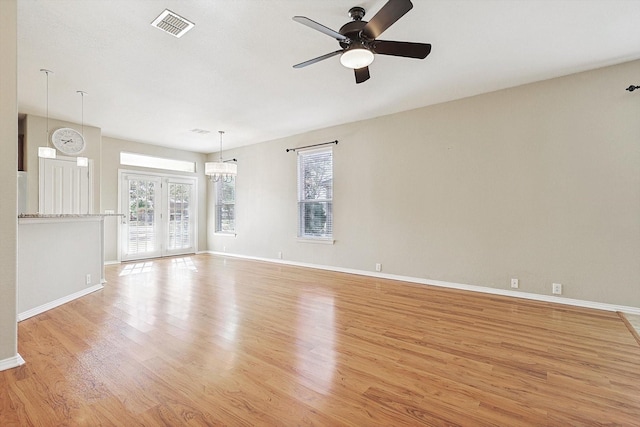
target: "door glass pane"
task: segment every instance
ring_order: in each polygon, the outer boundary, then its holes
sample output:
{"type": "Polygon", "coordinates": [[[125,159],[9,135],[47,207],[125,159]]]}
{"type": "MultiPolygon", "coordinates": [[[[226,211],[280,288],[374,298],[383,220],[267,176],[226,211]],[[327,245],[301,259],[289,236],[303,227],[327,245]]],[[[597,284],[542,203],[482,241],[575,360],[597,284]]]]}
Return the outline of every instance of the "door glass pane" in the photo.
{"type": "Polygon", "coordinates": [[[155,181],[142,179],[129,180],[129,209],[128,244],[128,254],[141,254],[155,251],[157,248],[157,231],[156,227],[155,214],[157,183],[155,181]]]}
{"type": "Polygon", "coordinates": [[[169,183],[169,220],[168,225],[169,235],[168,250],[191,248],[191,240],[190,201],[192,189],[192,184],[174,183],[169,183]]]}

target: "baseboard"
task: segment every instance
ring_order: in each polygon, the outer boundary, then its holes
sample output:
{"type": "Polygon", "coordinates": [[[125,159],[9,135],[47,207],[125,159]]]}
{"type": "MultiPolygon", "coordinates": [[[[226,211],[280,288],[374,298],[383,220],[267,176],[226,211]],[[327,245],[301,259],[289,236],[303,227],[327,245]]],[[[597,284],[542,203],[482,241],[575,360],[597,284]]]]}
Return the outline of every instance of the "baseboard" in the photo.
{"type": "Polygon", "coordinates": [[[0,371],[2,371],[10,369],[21,366],[21,365],[25,364],[25,362],[23,358],[18,354],[16,354],[16,356],[2,360],[0,360],[0,371]]]}
{"type": "Polygon", "coordinates": [[[101,284],[98,284],[58,299],[34,308],[28,310],[18,314],[18,320],[19,322],[44,312],[81,297],[102,289],[105,287],[101,284]]]}
{"type": "Polygon", "coordinates": [[[513,290],[492,288],[483,286],[465,284],[405,276],[376,272],[298,262],[286,260],[257,257],[213,251],[202,251],[210,254],[281,264],[317,269],[395,280],[426,285],[484,293],[560,304],[580,307],[597,309],[605,311],[620,312],[640,315],[640,308],[636,307],[626,306],[567,298],[556,296],[522,292],[513,290]]]}
{"type": "Polygon", "coordinates": [[[121,264],[121,261],[115,260],[111,260],[109,261],[104,261],[103,265],[114,265],[121,264]]]}

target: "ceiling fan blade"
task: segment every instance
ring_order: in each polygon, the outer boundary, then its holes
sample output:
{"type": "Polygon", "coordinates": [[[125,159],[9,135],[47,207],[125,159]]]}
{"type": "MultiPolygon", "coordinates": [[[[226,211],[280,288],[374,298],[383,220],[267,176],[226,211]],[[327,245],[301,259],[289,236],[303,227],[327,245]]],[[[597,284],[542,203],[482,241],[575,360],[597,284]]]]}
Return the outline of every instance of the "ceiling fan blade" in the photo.
{"type": "Polygon", "coordinates": [[[413,8],[413,5],[410,0],[389,0],[373,17],[365,26],[362,31],[367,37],[374,39],[381,35],[383,32],[413,8]]]}
{"type": "Polygon", "coordinates": [[[379,54],[396,56],[423,59],[431,53],[431,44],[407,42],[376,40],[373,44],[372,49],[374,53],[379,54]]]}
{"type": "Polygon", "coordinates": [[[321,61],[332,57],[342,53],[344,51],[342,50],[338,50],[318,57],[295,65],[294,64],[293,68],[302,68],[307,66],[321,61]]]}
{"type": "Polygon", "coordinates": [[[362,83],[369,79],[370,75],[368,67],[364,67],[359,69],[354,69],[356,82],[357,84],[362,83]]]}
{"type": "Polygon", "coordinates": [[[338,40],[345,40],[348,38],[343,35],[325,26],[306,17],[302,16],[294,16],[293,20],[332,37],[338,40]]]}

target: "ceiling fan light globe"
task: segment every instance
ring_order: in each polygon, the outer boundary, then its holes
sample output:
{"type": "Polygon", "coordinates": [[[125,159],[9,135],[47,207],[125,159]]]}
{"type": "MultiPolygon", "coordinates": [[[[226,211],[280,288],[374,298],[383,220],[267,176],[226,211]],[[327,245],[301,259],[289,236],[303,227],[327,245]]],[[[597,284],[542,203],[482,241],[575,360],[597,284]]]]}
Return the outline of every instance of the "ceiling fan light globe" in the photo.
{"type": "Polygon", "coordinates": [[[341,56],[340,61],[342,65],[348,68],[354,69],[358,69],[363,68],[369,66],[373,62],[374,58],[374,54],[369,50],[365,48],[354,48],[346,50],[341,56]]]}

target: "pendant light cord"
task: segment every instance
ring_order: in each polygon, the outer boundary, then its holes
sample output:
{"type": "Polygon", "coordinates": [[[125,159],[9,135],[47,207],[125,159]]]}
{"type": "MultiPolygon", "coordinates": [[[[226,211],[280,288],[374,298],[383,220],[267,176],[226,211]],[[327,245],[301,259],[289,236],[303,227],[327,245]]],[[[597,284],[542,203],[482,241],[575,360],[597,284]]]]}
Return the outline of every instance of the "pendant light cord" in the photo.
{"type": "Polygon", "coordinates": [[[46,75],[46,132],[45,130],[46,136],[47,146],[49,146],[49,73],[54,73],[50,70],[46,69],[40,69],[40,71],[44,72],[46,75]]]}
{"type": "Polygon", "coordinates": [[[48,144],[49,124],[49,72],[46,72],[46,117],[47,115],[46,127],[47,145],[50,145],[48,144]]]}
{"type": "Polygon", "coordinates": [[[224,131],[218,131],[220,135],[220,144],[219,161],[221,163],[223,163],[222,154],[222,142],[224,131]]]}
{"type": "Polygon", "coordinates": [[[87,93],[83,91],[80,90],[76,92],[80,94],[81,94],[81,129],[82,135],[84,138],[84,97],[87,93]]]}

